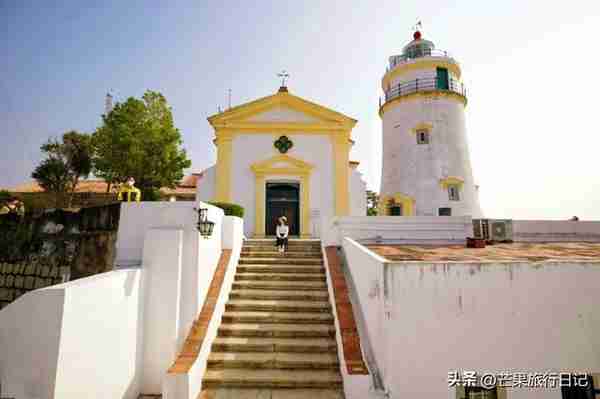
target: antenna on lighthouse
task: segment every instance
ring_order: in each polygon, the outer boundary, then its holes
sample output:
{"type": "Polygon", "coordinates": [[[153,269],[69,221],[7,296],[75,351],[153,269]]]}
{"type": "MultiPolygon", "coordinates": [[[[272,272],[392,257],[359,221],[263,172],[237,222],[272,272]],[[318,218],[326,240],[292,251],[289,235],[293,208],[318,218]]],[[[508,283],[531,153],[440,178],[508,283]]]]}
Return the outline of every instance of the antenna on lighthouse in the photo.
{"type": "Polygon", "coordinates": [[[413,27],[413,36],[414,40],[418,40],[421,39],[422,33],[421,34],[422,28],[422,23],[420,19],[413,27]]]}
{"type": "Polygon", "coordinates": [[[112,111],[113,107],[113,97],[111,93],[112,89],[108,91],[105,98],[105,115],[107,115],[112,111]]]}

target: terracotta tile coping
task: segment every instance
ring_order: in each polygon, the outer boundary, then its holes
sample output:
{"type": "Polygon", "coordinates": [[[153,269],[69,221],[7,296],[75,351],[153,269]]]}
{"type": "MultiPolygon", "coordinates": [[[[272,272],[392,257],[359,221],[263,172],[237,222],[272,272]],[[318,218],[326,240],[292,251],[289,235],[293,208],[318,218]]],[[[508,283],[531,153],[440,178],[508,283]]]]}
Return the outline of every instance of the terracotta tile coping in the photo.
{"type": "Polygon", "coordinates": [[[343,352],[348,374],[369,374],[368,370],[362,357],[362,353],[360,343],[360,339],[353,313],[352,305],[349,298],[348,291],[345,278],[341,269],[340,259],[339,259],[336,246],[327,246],[325,250],[327,258],[327,263],[333,287],[334,296],[340,332],[342,340],[343,352]]]}
{"type": "Polygon", "coordinates": [[[188,372],[197,358],[201,348],[220,293],[229,261],[231,256],[231,250],[222,250],[220,258],[201,310],[199,316],[194,322],[179,355],[173,364],[167,371],[171,374],[184,374],[188,372]]]}
{"type": "Polygon", "coordinates": [[[374,244],[365,245],[371,250],[390,261],[445,262],[449,261],[460,262],[522,262],[580,261],[595,262],[600,261],[600,243],[572,243],[504,243],[492,245],[488,245],[484,248],[466,248],[465,246],[453,245],[442,246],[374,244]]]}

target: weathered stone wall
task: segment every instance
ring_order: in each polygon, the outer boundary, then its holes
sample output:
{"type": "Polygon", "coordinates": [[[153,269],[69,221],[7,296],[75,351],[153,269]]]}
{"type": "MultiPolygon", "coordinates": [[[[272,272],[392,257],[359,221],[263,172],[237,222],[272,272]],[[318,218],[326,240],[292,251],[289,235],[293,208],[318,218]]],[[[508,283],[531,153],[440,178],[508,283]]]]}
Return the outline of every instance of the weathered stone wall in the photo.
{"type": "Polygon", "coordinates": [[[120,210],[120,203],[106,206],[85,208],[78,211],[50,210],[38,216],[26,215],[23,219],[13,216],[0,218],[0,309],[27,291],[112,270],[114,262],[116,237],[120,210]]]}

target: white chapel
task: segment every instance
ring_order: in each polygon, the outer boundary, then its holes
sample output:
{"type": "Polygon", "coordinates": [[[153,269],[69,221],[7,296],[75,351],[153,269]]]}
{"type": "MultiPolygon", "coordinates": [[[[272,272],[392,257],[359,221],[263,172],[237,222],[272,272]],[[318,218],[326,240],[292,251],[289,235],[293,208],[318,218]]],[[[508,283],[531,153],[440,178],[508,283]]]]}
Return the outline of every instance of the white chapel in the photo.
{"type": "Polygon", "coordinates": [[[247,237],[263,237],[274,233],[277,218],[283,215],[287,217],[292,236],[319,237],[321,219],[336,216],[364,216],[366,212],[366,185],[357,169],[358,162],[350,162],[349,155],[353,142],[351,132],[357,121],[338,112],[291,94],[285,86],[281,86],[277,93],[229,109],[207,118],[215,132],[214,142],[217,148],[217,160],[215,165],[205,170],[197,191],[197,200],[237,203],[245,208],[244,231],[247,237]]]}

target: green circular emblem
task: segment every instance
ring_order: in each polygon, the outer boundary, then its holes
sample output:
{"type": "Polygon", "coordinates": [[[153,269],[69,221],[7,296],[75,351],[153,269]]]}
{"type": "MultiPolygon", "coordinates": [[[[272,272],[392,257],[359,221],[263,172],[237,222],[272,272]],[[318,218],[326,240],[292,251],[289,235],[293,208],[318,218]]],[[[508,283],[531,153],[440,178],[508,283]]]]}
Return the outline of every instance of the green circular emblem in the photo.
{"type": "Polygon", "coordinates": [[[293,147],[293,143],[286,135],[279,137],[274,143],[275,149],[276,147],[279,151],[279,152],[283,154],[293,147]]]}

